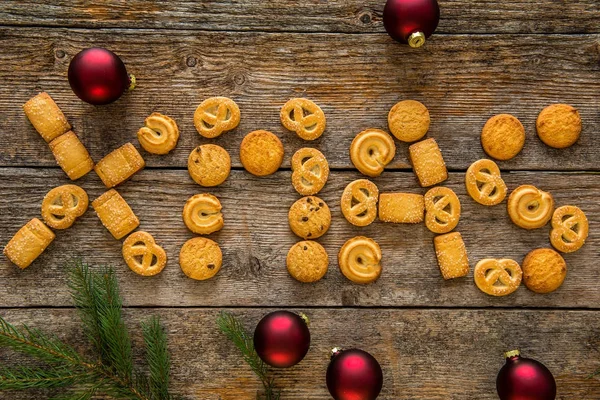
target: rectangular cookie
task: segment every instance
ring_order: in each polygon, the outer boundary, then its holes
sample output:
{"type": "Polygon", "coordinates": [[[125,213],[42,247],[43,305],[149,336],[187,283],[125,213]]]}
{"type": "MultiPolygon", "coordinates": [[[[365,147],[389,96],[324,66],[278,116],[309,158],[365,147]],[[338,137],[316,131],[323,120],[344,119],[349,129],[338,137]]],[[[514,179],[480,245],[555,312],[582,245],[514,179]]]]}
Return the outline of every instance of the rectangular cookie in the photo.
{"type": "Polygon", "coordinates": [[[145,166],[145,163],[142,157],[135,147],[131,143],[127,143],[108,154],[101,160],[97,163],[94,169],[107,188],[116,186],[125,181],[145,166]]]}
{"type": "Polygon", "coordinates": [[[71,127],[63,113],[50,96],[45,91],[28,100],[23,106],[24,112],[31,123],[39,134],[48,142],[63,134],[71,129],[71,127]]]}
{"type": "Polygon", "coordinates": [[[72,181],[78,179],[85,175],[93,169],[94,163],[85,147],[74,132],[70,131],[49,142],[49,146],[58,164],[69,177],[72,181]]]}
{"type": "Polygon", "coordinates": [[[469,263],[465,245],[459,232],[454,232],[437,236],[434,239],[434,243],[436,255],[441,273],[445,280],[466,276],[469,271],[469,263]]]}
{"type": "Polygon", "coordinates": [[[116,190],[111,189],[100,196],[92,202],[92,206],[102,223],[109,231],[115,239],[119,240],[131,232],[139,226],[139,220],[122,196],[116,190]]]}
{"type": "Polygon", "coordinates": [[[423,221],[425,211],[424,198],[421,194],[401,193],[381,193],[379,199],[379,219],[384,222],[401,223],[419,223],[423,221]]]}
{"type": "Polygon", "coordinates": [[[435,140],[432,138],[415,143],[409,147],[410,158],[413,165],[414,171],[422,187],[428,187],[442,182],[448,178],[446,166],[440,150],[435,140]]]}
{"type": "Polygon", "coordinates": [[[54,239],[55,235],[43,222],[36,218],[33,218],[19,230],[7,244],[3,252],[10,261],[22,269],[27,268],[35,259],[41,255],[54,239]]]}

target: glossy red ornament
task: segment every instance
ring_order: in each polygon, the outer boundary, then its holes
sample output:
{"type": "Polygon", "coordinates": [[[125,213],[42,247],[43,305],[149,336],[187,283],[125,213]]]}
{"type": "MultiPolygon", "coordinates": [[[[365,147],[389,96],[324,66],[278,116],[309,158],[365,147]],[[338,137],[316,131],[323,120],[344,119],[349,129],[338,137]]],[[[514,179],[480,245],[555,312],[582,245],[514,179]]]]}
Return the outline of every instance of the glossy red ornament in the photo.
{"type": "Polygon", "coordinates": [[[381,391],[383,383],[383,375],[381,367],[375,358],[367,352],[357,349],[341,350],[335,347],[332,352],[332,357],[326,373],[326,381],[328,389],[332,397],[336,400],[375,400],[381,391]]]}
{"type": "Polygon", "coordinates": [[[389,35],[395,40],[404,44],[408,44],[412,47],[421,47],[425,42],[426,38],[430,37],[438,26],[440,15],[440,11],[439,6],[436,0],[387,0],[383,13],[383,18],[384,26],[389,35]]]}
{"type": "Polygon", "coordinates": [[[94,47],[83,50],[80,52],[71,60],[68,71],[68,79],[73,92],[82,100],[90,104],[99,105],[107,104],[116,101],[128,88],[132,89],[135,83],[135,78],[128,75],[125,65],[119,57],[114,53],[106,49],[94,47]]]}
{"type": "Polygon", "coordinates": [[[553,376],[549,370],[542,364],[535,360],[521,357],[519,350],[516,350],[505,353],[506,363],[501,369],[498,374],[496,383],[498,394],[501,400],[554,400],[556,396],[556,384],[553,376]]]}
{"type": "Polygon", "coordinates": [[[258,324],[254,333],[254,346],[257,353],[262,360],[267,364],[274,367],[285,368],[293,366],[299,363],[304,358],[308,351],[310,346],[310,333],[308,328],[306,316],[300,316],[294,313],[286,311],[275,311],[265,316],[258,324]]]}

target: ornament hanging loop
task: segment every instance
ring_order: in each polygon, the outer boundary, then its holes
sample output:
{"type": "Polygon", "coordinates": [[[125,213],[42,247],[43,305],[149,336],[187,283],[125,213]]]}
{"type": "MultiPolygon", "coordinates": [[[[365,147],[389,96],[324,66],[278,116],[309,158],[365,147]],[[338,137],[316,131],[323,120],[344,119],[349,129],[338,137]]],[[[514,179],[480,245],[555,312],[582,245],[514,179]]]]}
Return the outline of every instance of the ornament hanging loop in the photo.
{"type": "Polygon", "coordinates": [[[419,31],[420,32],[415,32],[410,35],[408,39],[408,44],[413,48],[418,48],[424,45],[426,38],[424,33],[419,31]]]}

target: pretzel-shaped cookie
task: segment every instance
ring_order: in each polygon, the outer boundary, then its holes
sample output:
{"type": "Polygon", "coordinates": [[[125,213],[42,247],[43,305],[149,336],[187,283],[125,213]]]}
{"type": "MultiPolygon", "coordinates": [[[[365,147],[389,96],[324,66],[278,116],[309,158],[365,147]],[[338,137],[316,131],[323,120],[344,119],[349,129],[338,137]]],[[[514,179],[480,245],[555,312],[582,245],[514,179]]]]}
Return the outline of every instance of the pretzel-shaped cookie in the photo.
{"type": "Polygon", "coordinates": [[[294,155],[291,160],[292,174],[292,184],[298,193],[305,196],[318,193],[324,187],[329,175],[329,168],[328,163],[325,157],[319,150],[312,148],[300,148],[294,155]]]}
{"type": "Polygon", "coordinates": [[[543,227],[551,219],[554,208],[554,201],[552,197],[549,193],[542,191],[531,185],[522,185],[515,189],[509,197],[507,206],[509,216],[514,223],[518,226],[525,229],[535,229],[543,227]]]}
{"type": "Polygon", "coordinates": [[[197,234],[209,234],[222,229],[224,223],[223,216],[221,212],[221,204],[217,197],[207,193],[195,195],[188,199],[183,210],[183,220],[188,229],[197,234]]]}
{"type": "Polygon", "coordinates": [[[153,113],[145,119],[145,126],[139,129],[137,135],[141,146],[147,151],[154,154],[166,154],[175,148],[179,137],[179,130],[175,121],[168,116],[158,113],[153,113]]]}
{"type": "Polygon", "coordinates": [[[465,180],[466,188],[470,196],[477,202],[483,205],[491,206],[498,204],[503,201],[506,196],[507,189],[506,185],[501,177],[500,171],[497,165],[494,161],[487,159],[482,159],[471,164],[466,173],[465,180]]]}
{"type": "Polygon", "coordinates": [[[552,229],[550,233],[550,240],[552,245],[558,250],[564,253],[574,252],[583,246],[588,235],[589,229],[588,219],[581,209],[575,206],[568,205],[557,208],[554,213],[552,219],[552,229]]]}
{"type": "Polygon", "coordinates": [[[299,137],[305,140],[314,140],[321,136],[325,130],[326,122],[325,116],[321,108],[316,104],[310,100],[303,98],[293,98],[284,104],[280,112],[280,119],[285,128],[296,133],[299,137]]]}
{"type": "Polygon", "coordinates": [[[380,262],[382,257],[381,250],[378,244],[372,239],[360,235],[349,240],[343,245],[338,254],[338,259],[339,267],[344,276],[355,283],[364,284],[370,283],[378,279],[381,273],[382,269],[380,262]]]}
{"type": "Polygon", "coordinates": [[[78,217],[84,214],[88,207],[89,201],[87,194],[84,189],[78,186],[69,184],[57,187],[49,191],[43,199],[41,209],[41,215],[48,226],[55,229],[66,229],[70,227],[78,217]]]}
{"type": "Polygon", "coordinates": [[[133,233],[125,239],[122,249],[123,256],[126,263],[131,270],[136,273],[143,276],[152,276],[161,272],[165,267],[167,260],[167,256],[163,248],[156,244],[154,239],[151,234],[143,231],[138,231],[133,233]]]}
{"type": "Polygon", "coordinates": [[[226,97],[213,97],[205,100],[199,105],[194,114],[194,124],[199,134],[206,138],[216,138],[224,132],[231,130],[237,127],[240,121],[240,111],[238,105],[232,100],[226,97]]]}
{"type": "Polygon", "coordinates": [[[394,158],[396,149],[395,144],[390,135],[383,131],[378,129],[368,129],[361,132],[355,137],[350,146],[350,158],[355,167],[362,173],[371,177],[378,177],[383,171],[385,166],[394,158]]]}
{"type": "Polygon", "coordinates": [[[449,232],[455,228],[459,222],[461,211],[461,207],[459,199],[452,189],[445,187],[434,187],[427,192],[424,197],[426,213],[425,223],[428,229],[435,233],[445,233],[449,232]]]}
{"type": "Polygon", "coordinates": [[[489,295],[496,296],[504,296],[512,293],[517,290],[521,282],[522,276],[522,272],[521,268],[517,262],[511,259],[485,259],[478,262],[474,271],[474,279],[476,284],[480,290],[489,295]]]}
{"type": "Polygon", "coordinates": [[[366,179],[359,179],[348,184],[344,190],[341,199],[341,209],[344,216],[350,223],[356,226],[367,226],[373,222],[377,215],[377,205],[379,194],[377,186],[372,182],[366,179]]]}

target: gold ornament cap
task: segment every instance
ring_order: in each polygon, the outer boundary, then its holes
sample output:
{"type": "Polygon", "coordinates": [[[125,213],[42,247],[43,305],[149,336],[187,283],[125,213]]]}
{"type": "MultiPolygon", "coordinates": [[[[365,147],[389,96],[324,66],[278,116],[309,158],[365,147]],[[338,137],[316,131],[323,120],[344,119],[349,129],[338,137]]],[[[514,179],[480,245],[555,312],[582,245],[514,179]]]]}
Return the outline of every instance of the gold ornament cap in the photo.
{"type": "Polygon", "coordinates": [[[426,40],[425,35],[423,32],[422,32],[418,31],[411,34],[408,39],[408,44],[413,48],[417,48],[422,47],[426,40]]]}
{"type": "Polygon", "coordinates": [[[514,357],[520,356],[520,351],[518,350],[512,350],[504,353],[504,356],[506,359],[514,357]]]}

